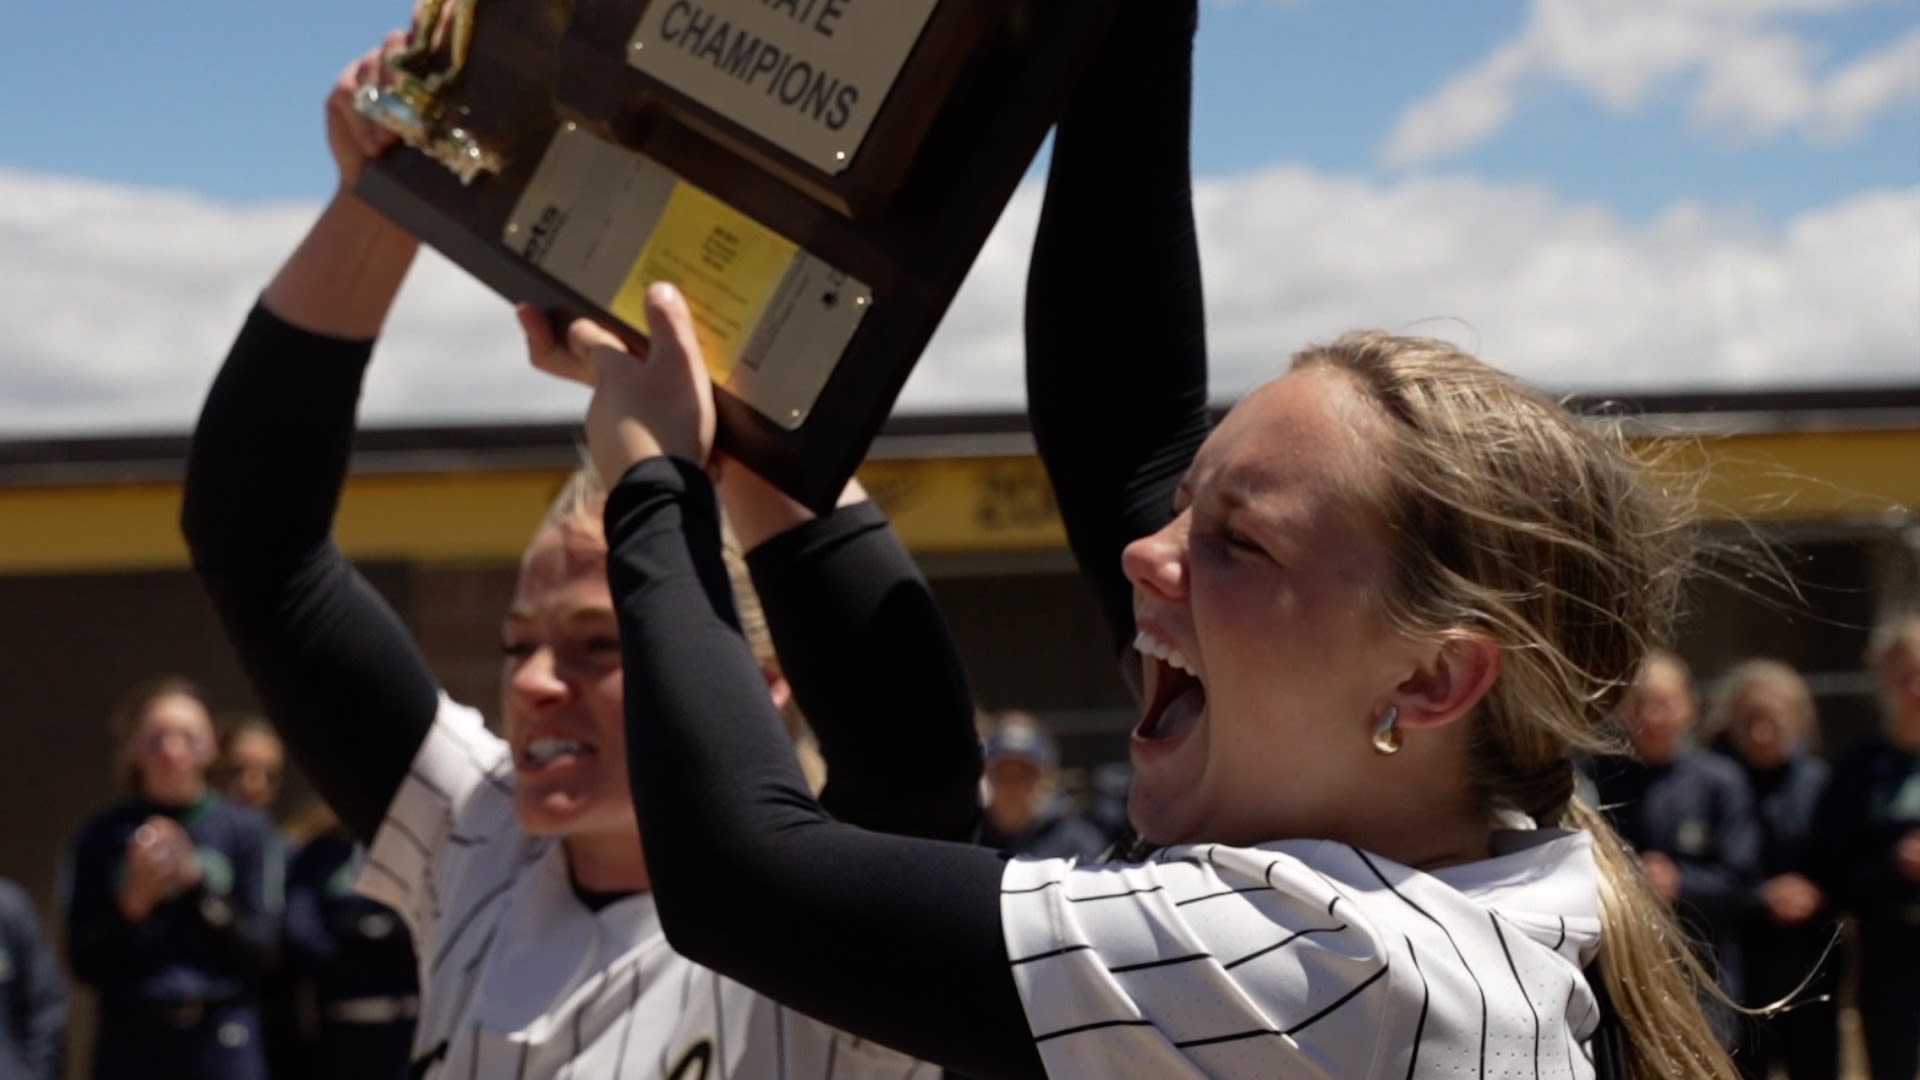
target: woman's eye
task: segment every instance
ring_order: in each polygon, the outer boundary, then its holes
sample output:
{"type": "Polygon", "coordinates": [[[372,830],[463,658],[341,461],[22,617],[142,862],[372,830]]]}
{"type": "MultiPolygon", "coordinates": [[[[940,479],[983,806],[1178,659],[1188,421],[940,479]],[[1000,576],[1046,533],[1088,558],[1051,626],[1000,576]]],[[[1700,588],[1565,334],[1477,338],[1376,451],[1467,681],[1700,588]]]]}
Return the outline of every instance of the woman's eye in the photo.
{"type": "Polygon", "coordinates": [[[603,636],[589,639],[586,643],[587,651],[593,654],[616,653],[620,650],[620,639],[616,636],[603,636]]]}
{"type": "Polygon", "coordinates": [[[1256,541],[1242,533],[1230,528],[1222,528],[1221,535],[1223,542],[1230,548],[1243,553],[1265,557],[1267,553],[1264,548],[1256,541]]]}
{"type": "Polygon", "coordinates": [[[502,643],[501,649],[504,655],[517,659],[524,659],[533,652],[534,647],[530,642],[516,641],[507,641],[502,643]]]}

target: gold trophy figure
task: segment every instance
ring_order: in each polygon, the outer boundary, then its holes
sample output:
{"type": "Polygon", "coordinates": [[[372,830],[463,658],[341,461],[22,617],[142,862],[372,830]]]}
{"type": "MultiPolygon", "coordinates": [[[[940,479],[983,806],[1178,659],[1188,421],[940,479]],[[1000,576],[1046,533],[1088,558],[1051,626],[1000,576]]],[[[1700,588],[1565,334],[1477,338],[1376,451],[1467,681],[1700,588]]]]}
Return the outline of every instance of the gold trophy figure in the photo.
{"type": "MultiPolygon", "coordinates": [[[[406,48],[386,58],[400,78],[392,87],[365,86],[360,89],[355,105],[363,113],[454,172],[464,184],[470,184],[483,173],[498,173],[503,165],[498,154],[483,144],[471,131],[448,120],[447,92],[457,84],[469,56],[480,0],[417,0],[409,41],[406,48]]],[[[457,106],[452,112],[457,115],[465,111],[457,106]]]]}

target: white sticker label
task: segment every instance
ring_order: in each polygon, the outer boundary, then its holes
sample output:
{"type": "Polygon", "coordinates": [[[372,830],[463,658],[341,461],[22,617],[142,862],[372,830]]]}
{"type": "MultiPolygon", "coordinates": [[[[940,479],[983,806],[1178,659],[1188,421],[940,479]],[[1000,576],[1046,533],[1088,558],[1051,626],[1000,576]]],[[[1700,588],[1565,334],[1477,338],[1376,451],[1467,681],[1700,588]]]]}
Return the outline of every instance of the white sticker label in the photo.
{"type": "Polygon", "coordinates": [[[503,242],[541,270],[637,330],[648,334],[644,297],[648,284],[669,280],[681,290],[692,312],[705,361],[714,381],[782,427],[796,428],[805,420],[873,301],[871,289],[651,159],[568,126],[556,134],[504,229],[503,242]]]}
{"type": "Polygon", "coordinates": [[[648,5],[628,50],[629,63],[826,173],[837,174],[849,167],[939,0],[656,0],[648,5]]]}

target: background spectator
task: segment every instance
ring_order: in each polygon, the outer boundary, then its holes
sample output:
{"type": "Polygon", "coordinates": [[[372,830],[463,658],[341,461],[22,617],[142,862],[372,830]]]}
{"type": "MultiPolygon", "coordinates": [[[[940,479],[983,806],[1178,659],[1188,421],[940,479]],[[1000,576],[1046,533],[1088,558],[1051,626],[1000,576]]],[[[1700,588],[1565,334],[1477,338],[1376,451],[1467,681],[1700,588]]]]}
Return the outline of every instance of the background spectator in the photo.
{"type": "Polygon", "coordinates": [[[1920,616],[1908,615],[1878,629],[1871,638],[1866,661],[1877,678],[1883,709],[1882,729],[1837,764],[1817,818],[1815,876],[1840,905],[1857,917],[1860,963],[1857,998],[1872,1080],[1913,1080],[1920,1067],[1920,616]]]}
{"type": "Polygon", "coordinates": [[[412,939],[400,917],[390,907],[357,894],[353,886],[366,855],[339,819],[322,803],[316,802],[297,824],[306,841],[290,862],[284,930],[283,966],[301,1001],[311,1004],[300,1034],[299,1072],[275,1075],[277,1080],[296,1075],[318,1078],[351,1077],[360,1080],[397,1080],[408,1075],[411,1047],[419,1005],[417,967],[412,939]]]}
{"type": "Polygon", "coordinates": [[[191,682],[170,676],[134,688],[114,717],[119,763],[130,794],[86,822],[73,840],[66,902],[67,942],[72,973],[99,992],[92,1069],[98,1079],[157,1076],[253,1080],[267,1073],[253,987],[274,952],[280,895],[278,842],[268,819],[217,794],[206,783],[215,753],[214,731],[203,699],[191,682]]]}
{"type": "MultiPolygon", "coordinates": [[[[1728,995],[1737,1001],[1745,999],[1738,930],[1759,876],[1760,840],[1745,779],[1733,761],[1693,746],[1692,735],[1699,716],[1690,672],[1684,662],[1670,653],[1656,652],[1644,660],[1621,708],[1621,724],[1635,756],[1598,758],[1591,767],[1599,802],[1614,827],[1638,854],[1652,890],[1674,908],[1691,935],[1708,951],[1728,995]]],[[[1728,1044],[1736,1043],[1740,1026],[1729,1009],[1709,1009],[1728,1044]]]]}
{"type": "Polygon", "coordinates": [[[25,1080],[56,1080],[61,1074],[66,1018],[66,995],[61,973],[28,894],[15,882],[0,877],[0,1076],[25,1080]]]}
{"type": "Polygon", "coordinates": [[[1068,811],[1057,794],[1059,766],[1057,744],[1037,718],[1025,712],[1011,711],[999,714],[987,739],[985,771],[986,811],[981,829],[981,844],[1019,856],[1095,858],[1109,845],[1101,830],[1068,811]]]}
{"type": "Polygon", "coordinates": [[[1710,715],[1711,727],[1721,733],[1726,748],[1742,766],[1752,792],[1755,823],[1760,835],[1760,883],[1752,894],[1738,933],[1745,966],[1747,1004],[1758,1005],[1785,999],[1805,982],[1807,987],[1788,1012],[1749,1023],[1750,1036],[1735,1059],[1745,1077],[1764,1080],[1775,1063],[1784,1067],[1792,1080],[1833,1080],[1838,1074],[1838,955],[1826,957],[1838,929],[1823,891],[1806,875],[1814,816],[1828,779],[1828,767],[1810,752],[1811,737],[1817,730],[1814,702],[1806,681],[1790,666],[1773,660],[1752,660],[1737,666],[1723,678],[1710,715]]]}
{"type": "Polygon", "coordinates": [[[1124,848],[1134,842],[1135,835],[1125,812],[1132,778],[1132,766],[1126,762],[1110,762],[1098,765],[1091,770],[1090,781],[1091,793],[1088,820],[1101,830],[1110,843],[1124,848]]]}
{"type": "Polygon", "coordinates": [[[270,815],[281,788],[285,765],[285,746],[279,735],[267,721],[257,716],[243,716],[222,733],[219,760],[216,771],[218,785],[229,798],[270,815]]]}
{"type": "MultiPolygon", "coordinates": [[[[254,715],[243,715],[224,726],[219,737],[220,753],[212,772],[213,782],[229,799],[272,817],[275,803],[281,791],[285,764],[285,746],[280,736],[264,718],[254,715]]],[[[276,957],[257,983],[256,994],[270,1075],[282,1079],[304,1073],[309,1063],[300,1039],[294,984],[280,957],[276,957]]],[[[281,849],[284,858],[291,846],[283,835],[281,849]]],[[[278,875],[284,878],[284,865],[278,875]]]]}

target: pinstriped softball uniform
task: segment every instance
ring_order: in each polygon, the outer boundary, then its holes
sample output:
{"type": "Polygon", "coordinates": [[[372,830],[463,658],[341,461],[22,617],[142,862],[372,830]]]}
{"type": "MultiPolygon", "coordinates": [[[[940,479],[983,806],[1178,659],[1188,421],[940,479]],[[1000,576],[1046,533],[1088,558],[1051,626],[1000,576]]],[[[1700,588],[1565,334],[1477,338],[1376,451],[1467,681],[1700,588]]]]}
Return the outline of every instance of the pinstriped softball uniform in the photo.
{"type": "Polygon", "coordinates": [[[483,1080],[590,1077],[635,1080],[719,1080],[723,1078],[833,1078],[837,1080],[938,1080],[936,1069],[819,1024],[679,956],[668,947],[649,895],[630,896],[594,913],[574,896],[559,843],[523,834],[512,815],[512,767],[505,743],[487,731],[477,713],[443,698],[435,722],[385,819],[360,875],[360,891],[399,910],[418,942],[424,991],[415,1046],[416,1075],[483,1080]]]}
{"type": "Polygon", "coordinates": [[[1049,1077],[1061,1078],[1285,1077],[1289,1080],[1404,1080],[1408,1078],[1591,1078],[1587,1045],[1599,1018],[1582,970],[1598,945],[1597,876],[1586,834],[1515,830],[1499,832],[1499,857],[1425,874],[1345,845],[1321,841],[1279,843],[1251,849],[1201,845],[1165,849],[1145,863],[1076,866],[1064,860],[1014,860],[1003,877],[1002,915],[1013,974],[1049,1077]]]}

